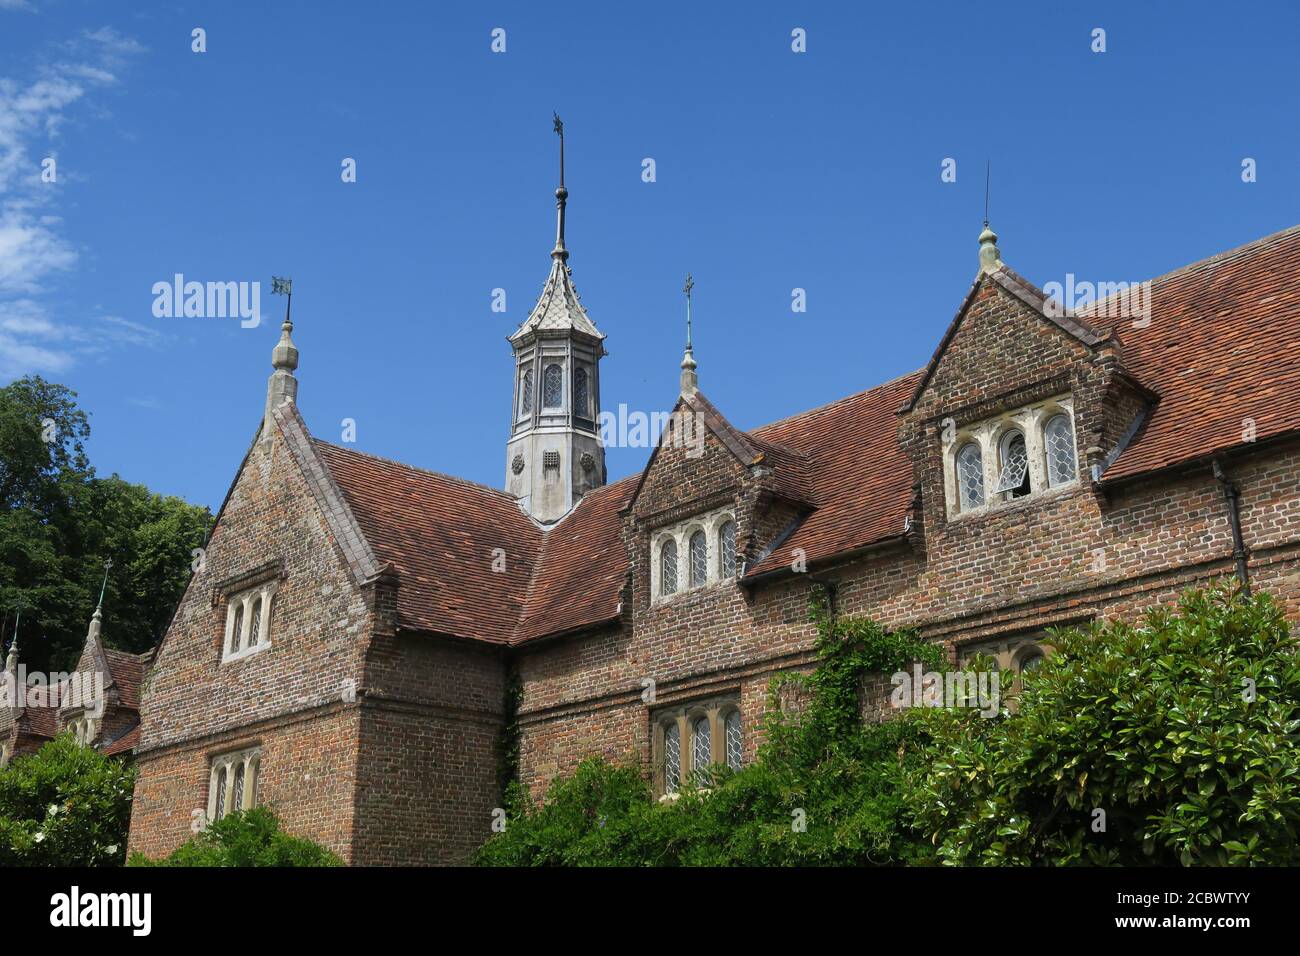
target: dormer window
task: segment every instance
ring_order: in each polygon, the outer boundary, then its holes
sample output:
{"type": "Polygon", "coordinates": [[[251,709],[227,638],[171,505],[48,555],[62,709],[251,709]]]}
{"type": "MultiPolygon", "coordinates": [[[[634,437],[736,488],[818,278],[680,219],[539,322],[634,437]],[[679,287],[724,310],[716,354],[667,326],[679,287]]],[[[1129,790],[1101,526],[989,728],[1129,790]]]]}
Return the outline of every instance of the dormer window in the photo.
{"type": "Polygon", "coordinates": [[[1075,440],[1071,420],[1067,414],[1057,414],[1049,420],[1044,430],[1047,461],[1047,470],[1049,485],[1054,487],[1068,483],[1076,479],[1077,475],[1075,440]]]}
{"type": "Polygon", "coordinates": [[[563,407],[563,370],[561,366],[553,363],[545,367],[543,378],[543,408],[548,409],[559,409],[563,407]]]}
{"type": "Polygon", "coordinates": [[[695,588],[706,586],[708,577],[708,555],[707,536],[703,530],[698,530],[691,536],[689,545],[691,572],[690,579],[690,587],[695,588]]]}
{"type": "Polygon", "coordinates": [[[728,508],[690,517],[672,526],[656,531],[650,541],[650,594],[654,602],[706,588],[734,578],[738,572],[736,548],[736,523],[733,510],[728,508]]]}
{"type": "Polygon", "coordinates": [[[677,589],[677,548],[675,540],[670,538],[662,544],[660,560],[660,595],[673,595],[677,589]]]}
{"type": "Polygon", "coordinates": [[[983,464],[980,446],[975,442],[967,442],[956,455],[957,480],[960,498],[960,510],[967,511],[984,506],[984,487],[983,464]]]}
{"type": "Polygon", "coordinates": [[[943,445],[944,467],[944,487],[949,518],[990,510],[1000,504],[1077,484],[1078,474],[1071,396],[1063,395],[957,429],[943,445]]]}
{"type": "Polygon", "coordinates": [[[1026,441],[1023,432],[1012,430],[1005,434],[999,444],[999,454],[1000,472],[996,492],[1003,494],[1005,499],[1009,500],[1029,494],[1030,490],[1030,481],[1026,441]]]}

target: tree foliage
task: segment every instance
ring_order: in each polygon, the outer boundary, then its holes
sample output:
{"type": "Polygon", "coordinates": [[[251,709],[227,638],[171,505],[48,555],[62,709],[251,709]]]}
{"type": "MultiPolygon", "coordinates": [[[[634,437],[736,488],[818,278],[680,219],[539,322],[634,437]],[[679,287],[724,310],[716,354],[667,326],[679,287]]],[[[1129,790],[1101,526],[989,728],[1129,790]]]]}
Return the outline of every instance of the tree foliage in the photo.
{"type": "Polygon", "coordinates": [[[108,757],[77,743],[71,734],[63,734],[31,755],[18,757],[0,771],[0,866],[94,866],[121,865],[124,860],[135,771],[119,758],[108,757]]]}
{"type": "Polygon", "coordinates": [[[917,824],[944,862],[964,864],[1293,865],[1300,861],[1300,671],[1295,644],[1280,608],[1267,594],[1248,599],[1229,587],[1185,593],[1176,609],[1157,608],[1136,626],[1118,622],[1053,634],[1054,655],[1026,679],[1017,714],[990,721],[955,710],[933,710],[917,715],[932,736],[933,760],[909,775],[904,792],[917,824]]]}
{"type": "Polygon", "coordinates": [[[290,835],[280,830],[280,823],[274,812],[265,806],[233,813],[213,823],[162,860],[152,861],[138,853],[133,854],[128,865],[138,867],[332,867],[342,866],[342,860],[332,852],[307,839],[290,835]]]}
{"type": "Polygon", "coordinates": [[[173,497],[164,497],[117,477],[97,478],[84,450],[90,431],[86,414],[77,406],[75,392],[31,376],[0,389],[0,618],[5,625],[5,641],[12,637],[17,608],[23,608],[20,638],[24,660],[34,669],[67,669],[75,664],[101,584],[106,559],[114,560],[105,599],[109,612],[105,643],[138,653],[156,644],[190,575],[192,550],[202,545],[211,522],[210,512],[173,497]]]}

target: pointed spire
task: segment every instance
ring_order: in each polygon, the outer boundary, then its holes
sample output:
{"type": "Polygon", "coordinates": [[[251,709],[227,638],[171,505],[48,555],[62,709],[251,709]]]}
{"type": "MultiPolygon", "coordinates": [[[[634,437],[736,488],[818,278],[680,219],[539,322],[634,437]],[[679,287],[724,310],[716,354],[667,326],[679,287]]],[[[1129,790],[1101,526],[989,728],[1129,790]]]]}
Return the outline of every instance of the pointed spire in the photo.
{"type": "Polygon", "coordinates": [[[291,319],[292,279],[273,277],[273,294],[283,294],[287,296],[286,315],[281,327],[281,337],[273,350],[272,359],[273,372],[268,382],[268,390],[262,435],[263,439],[270,438],[273,433],[272,413],[284,403],[296,401],[298,383],[293,373],[299,365],[299,353],[291,338],[293,327],[291,319]]]}
{"type": "Polygon", "coordinates": [[[564,140],[563,123],[557,113],[553,113],[554,125],[554,130],[560,140],[560,162],[559,185],[555,193],[557,201],[557,230],[555,247],[552,252],[552,257],[562,262],[567,261],[568,255],[564,238],[566,204],[568,193],[564,183],[564,140]]]}
{"type": "Polygon", "coordinates": [[[996,243],[998,238],[989,226],[989,222],[985,219],[983,229],[979,236],[979,273],[983,274],[995,271],[1004,265],[1001,259],[999,250],[996,243]]]}
{"type": "Polygon", "coordinates": [[[113,564],[111,558],[105,561],[104,575],[98,602],[90,623],[87,634],[87,640],[99,640],[102,628],[102,609],[108,574],[113,564]]]}
{"type": "Polygon", "coordinates": [[[688,273],[683,290],[686,296],[686,324],[687,330],[685,351],[681,366],[681,391],[683,395],[698,391],[698,377],[696,372],[697,364],[693,356],[691,303],[694,284],[692,276],[688,273]]]}

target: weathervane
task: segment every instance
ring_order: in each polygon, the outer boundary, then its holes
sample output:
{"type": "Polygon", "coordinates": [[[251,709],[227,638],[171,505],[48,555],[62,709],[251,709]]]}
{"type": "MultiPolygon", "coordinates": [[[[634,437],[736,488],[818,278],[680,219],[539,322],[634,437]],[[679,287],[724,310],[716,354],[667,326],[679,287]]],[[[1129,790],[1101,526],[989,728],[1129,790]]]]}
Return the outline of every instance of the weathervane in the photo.
{"type": "Polygon", "coordinates": [[[686,346],[687,352],[692,352],[692,329],[691,306],[692,292],[694,285],[692,275],[688,272],[683,290],[686,296],[687,308],[687,341],[686,346]]]}
{"type": "Polygon", "coordinates": [[[272,276],[272,294],[282,294],[287,296],[286,315],[285,324],[291,326],[292,279],[282,277],[272,276]]]}
{"type": "Polygon", "coordinates": [[[113,563],[111,558],[106,560],[104,567],[105,567],[101,590],[97,607],[102,608],[108,575],[113,563]]]}
{"type": "Polygon", "coordinates": [[[564,242],[565,208],[568,193],[564,183],[564,141],[563,122],[557,113],[553,113],[553,128],[560,141],[560,176],[559,185],[555,193],[557,200],[557,234],[555,247],[552,253],[552,257],[567,262],[568,253],[564,242]]]}

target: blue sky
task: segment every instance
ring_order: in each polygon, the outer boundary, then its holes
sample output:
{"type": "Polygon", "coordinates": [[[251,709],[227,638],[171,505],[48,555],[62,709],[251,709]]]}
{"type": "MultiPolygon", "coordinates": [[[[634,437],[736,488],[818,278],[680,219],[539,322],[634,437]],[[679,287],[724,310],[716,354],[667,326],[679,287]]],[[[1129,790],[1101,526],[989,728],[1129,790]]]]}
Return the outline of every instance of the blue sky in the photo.
{"type": "MultiPolygon", "coordinates": [[[[316,435],[338,442],[344,417],[356,420],[358,449],[497,486],[502,482],[513,365],[505,337],[531,309],[549,267],[557,167],[551,110],[566,120],[570,266],[588,312],[608,337],[601,378],[604,408],[667,409],[675,398],[683,338],[683,275],[695,274],[695,346],[702,389],[741,428],[751,428],[903,375],[926,362],[975,273],[986,160],[993,162],[991,218],[1007,263],[1040,284],[1065,277],[1139,281],[1297,223],[1300,194],[1300,126],[1294,73],[1300,18],[1290,4],[1129,3],[721,4],[150,3],[0,0],[0,382],[32,371],[75,388],[92,419],[91,457],[97,468],[216,508],[259,422],[283,300],[263,296],[264,323],[248,330],[235,319],[154,318],[152,285],[178,274],[205,282],[294,278],[301,409],[316,435]],[[343,158],[357,160],[357,183],[340,181],[343,158]],[[791,52],[793,28],[807,30],[807,53],[791,52]],[[57,182],[41,183],[41,161],[56,159],[57,182]],[[506,289],[508,312],[491,311],[493,288],[506,289]],[[206,30],[207,53],[191,52],[193,28],[206,30]],[[791,312],[793,288],[806,289],[807,312],[791,312]],[[957,160],[957,182],[941,182],[943,159],[957,160]],[[491,30],[506,30],[506,53],[491,52],[491,30]],[[1245,157],[1257,161],[1257,182],[1241,182],[1245,157]],[[1095,27],[1106,30],[1106,53],[1091,52],[1095,27]],[[644,158],[656,160],[656,183],[641,181],[644,158]]],[[[611,480],[641,467],[645,449],[610,450],[611,480]]]]}

